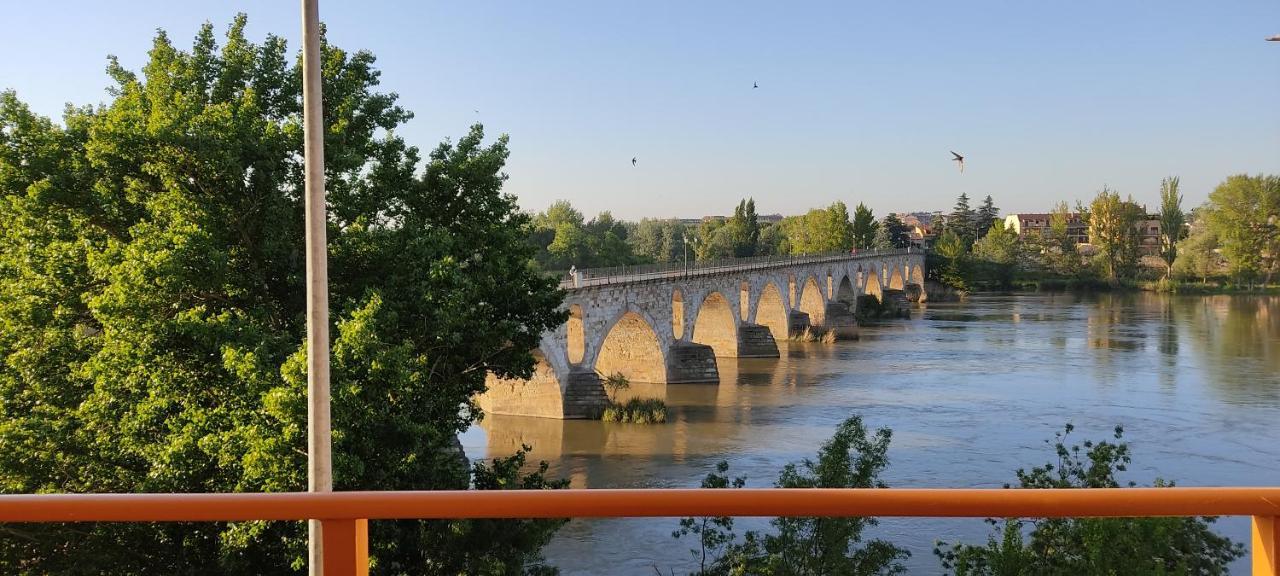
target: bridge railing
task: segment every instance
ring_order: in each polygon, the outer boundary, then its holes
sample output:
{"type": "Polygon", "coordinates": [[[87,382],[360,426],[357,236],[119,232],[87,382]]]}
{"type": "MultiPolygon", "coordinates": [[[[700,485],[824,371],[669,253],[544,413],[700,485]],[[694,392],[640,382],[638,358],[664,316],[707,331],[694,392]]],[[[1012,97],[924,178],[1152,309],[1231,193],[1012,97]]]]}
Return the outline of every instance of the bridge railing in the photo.
{"type": "Polygon", "coordinates": [[[1252,573],[1256,576],[1280,576],[1280,487],[1178,488],[1054,489],[684,489],[560,490],[178,494],[29,494],[0,496],[0,522],[198,522],[319,520],[322,525],[325,576],[365,576],[369,571],[367,520],[394,519],[745,516],[848,517],[1136,517],[1252,516],[1252,573]]]}
{"type": "Polygon", "coordinates": [[[682,262],[674,262],[625,266],[578,269],[572,272],[560,271],[554,273],[560,280],[560,287],[565,289],[687,277],[781,267],[787,266],[883,256],[922,253],[919,247],[887,250],[865,249],[854,252],[844,251],[798,255],[766,256],[682,262]]]}

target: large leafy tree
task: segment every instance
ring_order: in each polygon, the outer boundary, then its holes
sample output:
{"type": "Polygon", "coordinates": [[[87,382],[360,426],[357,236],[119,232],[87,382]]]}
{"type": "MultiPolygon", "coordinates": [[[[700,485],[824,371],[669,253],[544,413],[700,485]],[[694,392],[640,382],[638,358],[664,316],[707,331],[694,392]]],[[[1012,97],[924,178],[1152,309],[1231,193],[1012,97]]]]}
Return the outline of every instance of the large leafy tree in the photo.
{"type": "Polygon", "coordinates": [[[1118,193],[1108,188],[1104,187],[1090,204],[1089,237],[1090,243],[1097,247],[1105,277],[1113,283],[1130,274],[1136,266],[1138,257],[1139,233],[1137,226],[1144,213],[1143,209],[1130,198],[1123,201],[1118,193]]]}
{"type": "Polygon", "coordinates": [[[1166,278],[1171,271],[1177,256],[1177,246],[1179,241],[1183,239],[1184,235],[1185,216],[1181,204],[1183,198],[1179,190],[1179,178],[1175,176],[1161,180],[1161,203],[1160,220],[1161,242],[1161,255],[1166,265],[1166,278]]]}
{"type": "Polygon", "coordinates": [[[1229,264],[1232,274],[1239,280],[1251,282],[1259,278],[1268,284],[1280,263],[1280,175],[1235,175],[1218,185],[1210,195],[1207,210],[1207,221],[1220,242],[1222,252],[1229,264]]]}
{"type": "MultiPolygon", "coordinates": [[[[244,37],[245,16],[239,16],[219,49],[211,25],[203,26],[190,51],[177,50],[164,33],[158,34],[140,75],[111,62],[112,99],[99,109],[68,109],[63,127],[31,113],[11,92],[0,97],[0,382],[0,488],[5,492],[178,492],[293,491],[305,489],[306,401],[300,67],[277,36],[256,45],[244,37]]],[[[540,333],[562,322],[561,294],[531,269],[525,217],[503,190],[506,137],[487,144],[479,124],[455,143],[442,143],[424,159],[394,131],[411,116],[377,88],[373,55],[323,44],[332,331],[332,370],[335,489],[446,489],[548,486],[543,477],[518,474],[519,459],[469,471],[455,438],[480,415],[471,398],[484,388],[485,375],[529,376],[540,333]]],[[[0,537],[0,572],[134,574],[295,573],[301,569],[306,527],[297,522],[35,526],[0,537]]],[[[374,522],[370,542],[379,573],[509,573],[531,562],[556,523],[432,522],[374,522]]]]}

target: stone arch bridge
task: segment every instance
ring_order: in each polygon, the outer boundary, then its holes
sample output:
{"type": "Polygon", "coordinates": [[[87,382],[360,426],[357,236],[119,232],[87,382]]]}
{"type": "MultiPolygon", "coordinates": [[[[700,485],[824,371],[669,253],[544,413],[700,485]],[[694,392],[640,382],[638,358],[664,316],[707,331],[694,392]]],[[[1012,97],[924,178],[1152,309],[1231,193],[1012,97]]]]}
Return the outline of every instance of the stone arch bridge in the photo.
{"type": "Polygon", "coordinates": [[[477,398],[481,408],[490,413],[565,418],[587,418],[604,406],[606,400],[601,375],[621,374],[633,382],[664,383],[719,382],[717,358],[779,357],[778,342],[807,330],[834,331],[842,337],[856,336],[855,311],[860,294],[883,299],[909,287],[923,300],[925,254],[917,249],[799,257],[745,259],[690,269],[635,269],[627,271],[580,271],[564,284],[569,320],[554,331],[544,334],[535,355],[538,363],[533,377],[526,381],[501,380],[490,375],[487,392],[477,398]]]}

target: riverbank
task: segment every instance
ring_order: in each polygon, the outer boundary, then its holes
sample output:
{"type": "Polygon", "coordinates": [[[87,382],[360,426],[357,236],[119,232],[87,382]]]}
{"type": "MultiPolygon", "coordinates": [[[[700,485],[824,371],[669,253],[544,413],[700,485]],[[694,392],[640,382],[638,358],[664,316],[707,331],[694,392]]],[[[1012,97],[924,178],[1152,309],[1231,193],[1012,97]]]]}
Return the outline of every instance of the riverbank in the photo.
{"type": "Polygon", "coordinates": [[[1016,281],[1010,287],[984,286],[976,286],[973,292],[986,293],[1058,292],[1150,292],[1170,294],[1209,295],[1280,295],[1280,285],[1256,286],[1252,287],[1235,285],[1228,282],[1214,281],[1205,283],[1170,280],[1124,280],[1115,284],[1103,280],[1090,278],[1069,279],[1048,278],[1044,279],[1025,279],[1016,281]]]}

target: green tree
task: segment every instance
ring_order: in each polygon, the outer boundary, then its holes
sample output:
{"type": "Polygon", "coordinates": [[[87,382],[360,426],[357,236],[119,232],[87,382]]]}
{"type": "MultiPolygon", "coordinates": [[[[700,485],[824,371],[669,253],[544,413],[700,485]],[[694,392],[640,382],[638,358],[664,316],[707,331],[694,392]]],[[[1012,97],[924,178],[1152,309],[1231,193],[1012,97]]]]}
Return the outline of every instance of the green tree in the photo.
{"type": "Polygon", "coordinates": [[[1042,238],[1042,246],[1048,265],[1055,273],[1068,277],[1077,275],[1081,267],[1081,259],[1076,247],[1076,241],[1070,235],[1069,227],[1072,214],[1066,202],[1058,202],[1051,211],[1049,217],[1048,238],[1042,238]]]}
{"type": "Polygon", "coordinates": [[[1194,226],[1190,235],[1178,242],[1177,258],[1173,265],[1172,270],[1175,275],[1182,278],[1199,278],[1202,284],[1207,283],[1207,278],[1219,270],[1221,258],[1217,253],[1219,244],[1216,234],[1206,225],[1194,226]]]}
{"type": "Polygon", "coordinates": [[[899,249],[905,248],[910,245],[910,237],[908,227],[898,218],[896,214],[890,213],[883,220],[880,226],[881,229],[885,230],[891,247],[899,249]]]}
{"type": "MultiPolygon", "coordinates": [[[[0,96],[0,337],[0,492],[275,492],[305,490],[306,376],[300,67],[277,36],[257,45],[244,38],[245,16],[238,16],[219,50],[210,25],[203,26],[191,51],[180,51],[160,32],[139,75],[111,60],[112,100],[98,108],[68,108],[63,127],[31,113],[11,91],[0,96]]],[[[471,398],[484,389],[486,373],[528,378],[541,334],[563,322],[562,293],[531,269],[526,217],[503,189],[507,137],[486,144],[481,125],[422,156],[395,134],[410,114],[377,89],[379,75],[368,52],[350,53],[323,42],[329,227],[334,479],[337,490],[447,489],[556,486],[540,476],[518,473],[524,457],[468,468],[456,437],[479,417],[471,398]]],[[[291,574],[301,572],[306,525],[296,522],[44,525],[24,527],[25,537],[0,537],[0,572],[80,574],[110,566],[114,574],[291,574]]],[[[531,564],[559,521],[401,521],[372,523],[370,545],[380,573],[510,573],[531,564]]]]}
{"type": "Polygon", "coordinates": [[[1161,241],[1161,255],[1166,265],[1166,279],[1170,274],[1177,255],[1177,244],[1184,236],[1185,215],[1181,206],[1182,196],[1179,190],[1179,178],[1175,176],[1161,180],[1161,206],[1160,219],[1161,241]]]}
{"type": "Polygon", "coordinates": [[[872,210],[860,202],[855,208],[852,224],[852,231],[854,247],[861,249],[871,248],[880,225],[875,219],[872,210]]]}
{"type": "Polygon", "coordinates": [[[984,276],[1004,287],[1010,286],[1017,271],[1020,258],[1018,236],[1012,229],[1006,228],[1003,221],[994,220],[990,230],[973,245],[973,255],[975,259],[982,263],[984,276]]]}
{"type": "MultiPolygon", "coordinates": [[[[802,518],[785,517],[772,519],[773,532],[748,531],[739,542],[733,531],[732,522],[722,518],[684,519],[674,537],[699,536],[699,548],[692,550],[702,566],[696,574],[714,575],[745,574],[767,574],[804,576],[830,574],[900,574],[906,571],[900,562],[910,553],[884,540],[864,541],[863,533],[866,528],[878,524],[875,518],[802,518]]],[[[817,461],[807,460],[786,466],[775,485],[780,488],[887,488],[879,476],[888,464],[887,452],[892,432],[884,427],[871,434],[858,416],[852,416],[841,423],[833,437],[819,448],[817,461]]],[[[728,464],[720,463],[715,473],[704,480],[703,486],[711,488],[742,487],[743,479],[727,480],[728,464]]]]}
{"type": "Polygon", "coordinates": [[[766,256],[785,255],[790,253],[790,244],[783,226],[779,223],[767,225],[761,229],[757,251],[757,255],[766,256]]]}
{"type": "Polygon", "coordinates": [[[976,215],[969,205],[969,199],[966,193],[962,193],[957,199],[956,205],[945,221],[945,229],[953,231],[967,246],[972,244],[976,239],[975,228],[976,215]]]}
{"type": "Polygon", "coordinates": [[[627,241],[631,246],[632,251],[637,257],[657,262],[680,262],[682,257],[684,226],[680,221],[672,219],[665,220],[651,219],[646,218],[639,221],[628,235],[627,241]]]}
{"type": "Polygon", "coordinates": [[[878,225],[872,242],[871,247],[877,250],[892,250],[894,246],[890,230],[886,227],[882,225],[878,225]]]}
{"type": "MultiPolygon", "coordinates": [[[[945,570],[957,576],[1091,575],[1129,574],[1136,575],[1193,574],[1226,574],[1232,561],[1245,555],[1243,546],[1211,531],[1212,518],[1061,518],[1036,520],[1027,537],[1023,520],[1007,519],[984,546],[941,543],[934,549],[945,570]]],[[[1033,468],[1030,472],[1017,471],[1020,489],[1062,488],[1117,488],[1121,485],[1115,473],[1126,471],[1131,461],[1128,444],[1122,441],[1123,430],[1117,426],[1113,435],[1115,441],[1085,442],[1081,445],[1068,445],[1068,438],[1074,427],[1069,424],[1052,442],[1057,461],[1033,468]]],[[[1156,478],[1155,487],[1173,486],[1156,478]]],[[[997,527],[998,521],[987,520],[997,527]]]]}
{"type": "Polygon", "coordinates": [[[1237,280],[1252,282],[1261,277],[1264,284],[1269,284],[1280,260],[1280,176],[1268,175],[1247,176],[1236,175],[1219,184],[1210,195],[1206,216],[1208,224],[1220,242],[1221,250],[1237,280]]]}
{"type": "Polygon", "coordinates": [[[976,238],[980,238],[986,235],[991,229],[992,224],[999,218],[999,209],[995,207],[991,196],[987,194],[982,204],[976,212],[974,226],[976,238]]]}
{"type": "Polygon", "coordinates": [[[1131,275],[1137,264],[1140,235],[1137,225],[1144,215],[1144,210],[1130,199],[1122,200],[1117,192],[1105,187],[1098,194],[1090,205],[1089,240],[1099,251],[1099,257],[1102,264],[1104,276],[1114,284],[1124,277],[1131,275]]]}
{"type": "Polygon", "coordinates": [[[725,225],[733,245],[733,257],[747,257],[754,256],[759,239],[760,229],[753,199],[741,200],[735,210],[733,216],[726,221],[725,225]]]}
{"type": "Polygon", "coordinates": [[[842,202],[836,202],[826,208],[812,209],[802,217],[787,217],[781,223],[791,246],[791,254],[808,254],[850,250],[853,245],[853,231],[846,205],[842,202]]]}
{"type": "Polygon", "coordinates": [[[931,275],[936,273],[938,281],[956,290],[967,290],[966,271],[968,256],[968,249],[963,239],[954,231],[950,229],[946,229],[935,243],[934,250],[936,257],[941,259],[941,266],[928,265],[931,275]]]}

